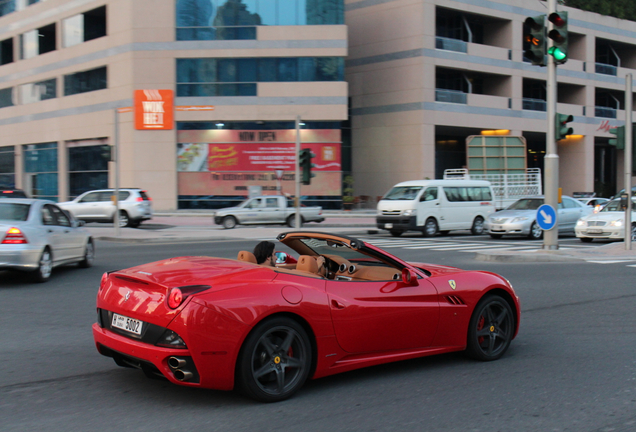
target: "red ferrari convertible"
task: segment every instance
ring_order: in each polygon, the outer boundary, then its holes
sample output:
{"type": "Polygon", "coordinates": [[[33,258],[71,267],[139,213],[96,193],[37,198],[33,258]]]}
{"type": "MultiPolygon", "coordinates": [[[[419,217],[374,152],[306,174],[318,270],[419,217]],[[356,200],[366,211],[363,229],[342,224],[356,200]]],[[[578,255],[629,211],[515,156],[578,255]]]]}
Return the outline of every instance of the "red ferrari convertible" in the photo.
{"type": "Polygon", "coordinates": [[[518,331],[520,316],[518,297],[506,279],[492,272],[466,271],[441,265],[408,263],[370,244],[351,237],[313,232],[291,232],[280,234],[277,239],[298,254],[296,258],[284,252],[277,252],[277,268],[258,265],[252,253],[241,251],[236,260],[210,257],[179,257],[103,274],[97,298],[97,321],[92,328],[97,350],[121,366],[141,368],[148,376],[161,376],[179,385],[226,390],[237,388],[250,397],[265,402],[279,401],[294,395],[308,378],[317,378],[372,365],[455,351],[464,351],[473,358],[484,361],[496,360],[504,354],[518,331]]]}

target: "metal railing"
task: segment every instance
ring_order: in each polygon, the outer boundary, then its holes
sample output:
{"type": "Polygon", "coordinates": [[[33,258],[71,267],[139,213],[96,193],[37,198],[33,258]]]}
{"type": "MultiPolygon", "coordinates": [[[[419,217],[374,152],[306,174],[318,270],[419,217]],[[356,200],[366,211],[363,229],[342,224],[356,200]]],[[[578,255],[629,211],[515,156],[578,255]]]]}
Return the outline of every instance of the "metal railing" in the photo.
{"type": "Polygon", "coordinates": [[[617,76],[617,67],[612,65],[600,63],[596,63],[595,68],[596,73],[600,74],[604,74],[608,75],[617,76]]]}
{"type": "Polygon", "coordinates": [[[436,89],[435,94],[435,100],[438,102],[442,102],[463,104],[467,104],[467,94],[461,91],[441,89],[436,89]]]}
{"type": "Polygon", "coordinates": [[[534,99],[528,98],[523,98],[522,105],[522,109],[526,110],[541,111],[547,111],[547,104],[545,100],[534,99]]]}
{"type": "Polygon", "coordinates": [[[461,40],[442,37],[436,37],[436,49],[446,50],[464,53],[467,53],[467,43],[461,40]]]}
{"type": "Polygon", "coordinates": [[[616,119],[616,111],[618,111],[614,108],[606,107],[602,107],[596,106],[595,109],[595,117],[610,118],[616,119]]]}

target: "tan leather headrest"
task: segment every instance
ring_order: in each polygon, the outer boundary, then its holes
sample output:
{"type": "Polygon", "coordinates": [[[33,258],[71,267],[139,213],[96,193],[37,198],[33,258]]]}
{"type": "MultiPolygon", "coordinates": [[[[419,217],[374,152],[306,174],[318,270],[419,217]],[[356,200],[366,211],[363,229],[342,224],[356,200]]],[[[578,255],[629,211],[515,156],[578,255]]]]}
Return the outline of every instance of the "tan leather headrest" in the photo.
{"type": "Polygon", "coordinates": [[[257,264],[257,261],[255,256],[252,252],[246,251],[239,251],[237,259],[240,261],[247,262],[255,264],[257,264]]]}
{"type": "Polygon", "coordinates": [[[296,268],[297,270],[317,274],[319,269],[315,258],[311,256],[307,255],[301,255],[298,260],[296,268]]]}

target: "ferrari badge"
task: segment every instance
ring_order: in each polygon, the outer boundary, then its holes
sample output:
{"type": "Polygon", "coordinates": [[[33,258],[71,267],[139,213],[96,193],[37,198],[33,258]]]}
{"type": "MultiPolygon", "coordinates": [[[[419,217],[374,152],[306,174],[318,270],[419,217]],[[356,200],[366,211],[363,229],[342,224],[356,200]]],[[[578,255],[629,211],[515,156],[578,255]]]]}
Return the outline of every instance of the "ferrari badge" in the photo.
{"type": "Polygon", "coordinates": [[[449,280],[449,284],[452,289],[455,290],[456,288],[456,282],[453,280],[449,280]]]}

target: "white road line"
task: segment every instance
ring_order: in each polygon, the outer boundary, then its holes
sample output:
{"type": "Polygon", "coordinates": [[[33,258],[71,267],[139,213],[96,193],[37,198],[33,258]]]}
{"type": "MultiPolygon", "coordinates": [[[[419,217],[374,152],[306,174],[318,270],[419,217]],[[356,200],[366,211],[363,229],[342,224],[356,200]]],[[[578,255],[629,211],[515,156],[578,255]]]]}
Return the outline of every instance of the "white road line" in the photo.
{"type": "Polygon", "coordinates": [[[587,260],[585,261],[591,263],[604,264],[608,264],[621,263],[632,262],[635,260],[631,259],[633,260],[587,260]]]}
{"type": "Polygon", "coordinates": [[[444,245],[436,244],[430,245],[414,246],[404,247],[404,249],[413,249],[411,250],[420,249],[431,249],[435,248],[438,250],[443,250],[448,248],[452,249],[465,247],[470,246],[476,246],[480,245],[477,243],[472,243],[460,244],[454,243],[456,244],[450,244],[444,245]]]}

